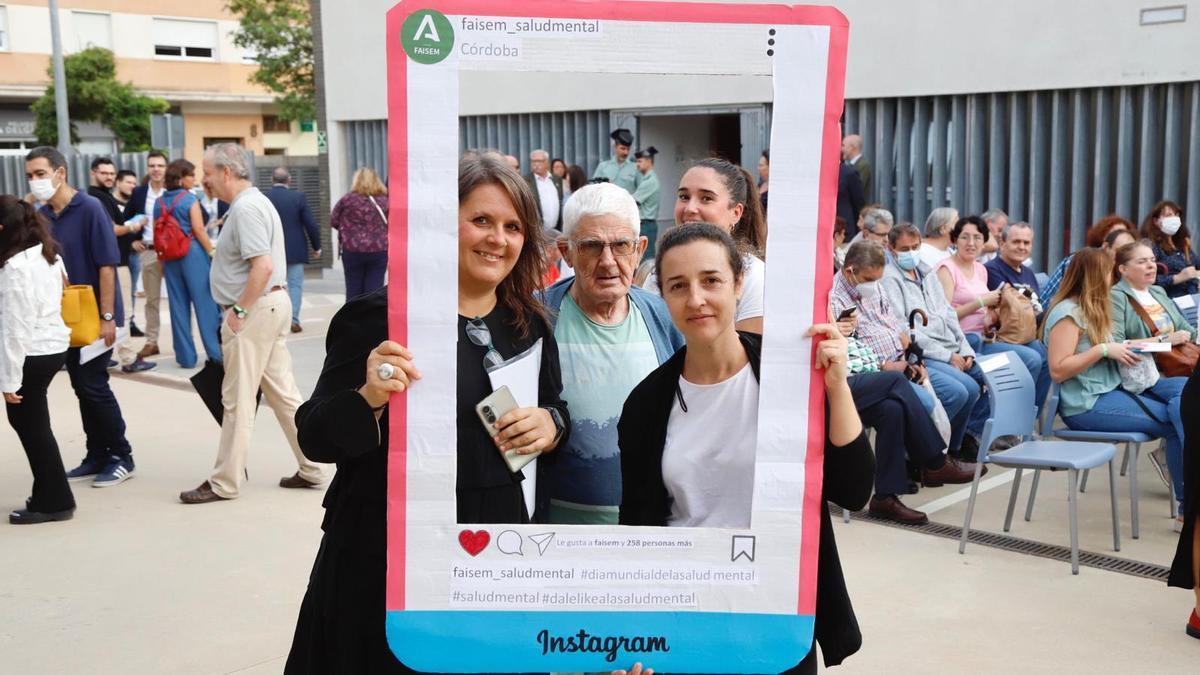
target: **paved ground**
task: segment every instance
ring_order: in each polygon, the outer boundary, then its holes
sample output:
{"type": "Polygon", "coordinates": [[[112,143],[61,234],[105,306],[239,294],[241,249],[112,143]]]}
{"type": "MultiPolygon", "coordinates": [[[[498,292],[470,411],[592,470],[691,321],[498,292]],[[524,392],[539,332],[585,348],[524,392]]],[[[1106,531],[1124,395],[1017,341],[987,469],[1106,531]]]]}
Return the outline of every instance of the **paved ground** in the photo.
{"type": "MultiPolygon", "coordinates": [[[[256,673],[281,673],[308,573],[319,541],[322,491],[286,491],[275,484],[295,468],[272,416],[262,416],[249,462],[250,479],[240,500],[204,506],[180,506],[175,495],[202,482],[213,462],[219,429],[181,379],[187,374],[164,353],[153,376],[117,377],[112,385],[124,409],[138,467],[136,479],[105,491],[77,484],[78,514],[72,522],[25,528],[0,524],[0,673],[256,673]]],[[[1043,672],[1197,673],[1200,644],[1182,634],[1191,596],[1154,581],[1088,568],[1074,577],[1065,563],[973,545],[960,557],[955,541],[865,522],[835,525],[842,561],[865,638],[864,649],[838,671],[846,673],[1043,672]]],[[[1122,557],[1167,565],[1176,542],[1167,513],[1166,491],[1142,459],[1142,538],[1129,538],[1127,479],[1120,478],[1122,557]]],[[[303,333],[289,339],[302,392],[309,394],[321,367],[324,328],[340,301],[340,273],[328,273],[329,278],[308,280],[303,333]]],[[[1067,543],[1065,479],[1060,473],[1043,481],[1032,523],[1017,519],[1011,534],[1054,544],[1067,543]]],[[[1107,477],[1098,474],[1081,500],[1081,548],[1111,553],[1107,477]]],[[[28,467],[10,428],[0,423],[0,507],[19,507],[28,489],[28,467]]],[[[84,452],[78,410],[65,376],[59,376],[51,389],[55,429],[67,463],[77,462],[84,452]]],[[[907,498],[912,506],[931,505],[933,520],[959,525],[966,507],[963,489],[949,486],[907,498]]],[[[999,533],[1010,483],[998,472],[977,508],[976,528],[999,533]]]]}

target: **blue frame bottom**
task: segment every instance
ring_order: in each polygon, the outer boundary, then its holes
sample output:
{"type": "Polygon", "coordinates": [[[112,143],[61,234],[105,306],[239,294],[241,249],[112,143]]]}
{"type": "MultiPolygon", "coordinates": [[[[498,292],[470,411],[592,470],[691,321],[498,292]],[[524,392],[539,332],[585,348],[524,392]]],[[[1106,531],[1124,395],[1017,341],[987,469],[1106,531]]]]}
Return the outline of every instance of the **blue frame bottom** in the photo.
{"type": "Polygon", "coordinates": [[[389,646],[400,661],[416,671],[473,673],[492,672],[609,671],[628,668],[638,661],[655,670],[682,673],[779,673],[797,665],[807,654],[813,642],[813,615],[794,615],[700,612],[595,612],[429,611],[387,611],[386,629],[389,646]]]}

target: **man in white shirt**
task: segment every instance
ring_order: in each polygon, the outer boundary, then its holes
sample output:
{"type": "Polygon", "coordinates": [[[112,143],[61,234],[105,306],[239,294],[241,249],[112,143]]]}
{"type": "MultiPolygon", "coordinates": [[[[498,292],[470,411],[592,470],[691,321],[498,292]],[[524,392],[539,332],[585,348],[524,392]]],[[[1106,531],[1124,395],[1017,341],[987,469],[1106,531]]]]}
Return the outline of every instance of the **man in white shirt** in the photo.
{"type": "Polygon", "coordinates": [[[145,297],[145,330],[146,342],[137,356],[143,358],[160,354],[158,342],[160,326],[160,305],[163,271],[153,247],[153,211],[155,202],[160,198],[165,190],[164,183],[167,159],[161,152],[153,151],[147,157],[148,182],[135,188],[125,209],[124,220],[128,223],[140,217],[144,217],[141,239],[133,243],[132,250],[138,254],[145,297]]]}
{"type": "Polygon", "coordinates": [[[537,149],[530,153],[532,172],[524,177],[537,197],[539,213],[542,217],[543,225],[561,231],[562,227],[561,212],[561,205],[563,201],[562,179],[549,172],[550,162],[549,154],[545,150],[537,149]]]}

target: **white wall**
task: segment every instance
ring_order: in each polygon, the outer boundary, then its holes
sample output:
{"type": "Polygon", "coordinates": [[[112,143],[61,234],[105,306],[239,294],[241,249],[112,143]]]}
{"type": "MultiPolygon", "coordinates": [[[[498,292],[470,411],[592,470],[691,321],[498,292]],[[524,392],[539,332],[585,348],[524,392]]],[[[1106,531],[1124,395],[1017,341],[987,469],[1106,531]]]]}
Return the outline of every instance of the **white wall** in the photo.
{"type": "MultiPolygon", "coordinates": [[[[1200,17],[1194,12],[1185,23],[1140,27],[1139,9],[1164,4],[1155,0],[838,0],[833,2],[848,18],[851,24],[846,97],[859,98],[1124,85],[1200,79],[1200,61],[1194,47],[1200,43],[1200,17]]],[[[637,76],[563,77],[535,95],[495,73],[464,73],[461,109],[465,114],[565,109],[596,109],[690,105],[695,98],[718,104],[769,100],[770,93],[750,82],[722,83],[722,87],[693,87],[684,92],[655,90],[637,76]]],[[[328,114],[331,120],[379,119],[386,116],[385,14],[392,0],[326,1],[322,13],[328,114]]]]}

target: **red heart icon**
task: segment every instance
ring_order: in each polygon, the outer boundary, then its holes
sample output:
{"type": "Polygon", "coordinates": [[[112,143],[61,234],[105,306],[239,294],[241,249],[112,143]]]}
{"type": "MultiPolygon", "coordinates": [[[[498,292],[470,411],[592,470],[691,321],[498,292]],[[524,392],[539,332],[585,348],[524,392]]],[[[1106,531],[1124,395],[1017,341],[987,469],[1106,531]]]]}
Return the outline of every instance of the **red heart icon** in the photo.
{"type": "Polygon", "coordinates": [[[476,556],[485,549],[490,541],[490,534],[485,530],[476,531],[466,530],[462,530],[459,535],[458,539],[461,547],[472,556],[476,556]]]}

